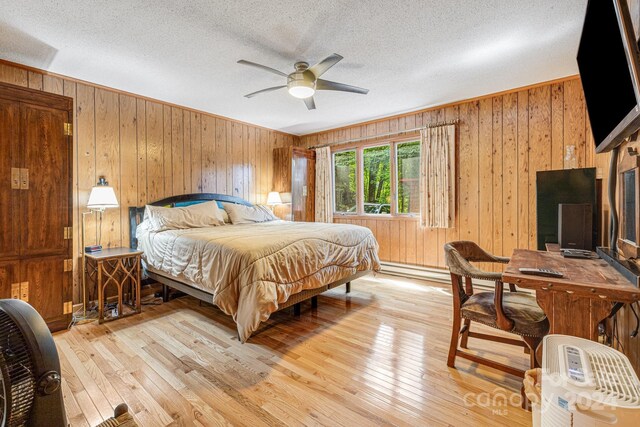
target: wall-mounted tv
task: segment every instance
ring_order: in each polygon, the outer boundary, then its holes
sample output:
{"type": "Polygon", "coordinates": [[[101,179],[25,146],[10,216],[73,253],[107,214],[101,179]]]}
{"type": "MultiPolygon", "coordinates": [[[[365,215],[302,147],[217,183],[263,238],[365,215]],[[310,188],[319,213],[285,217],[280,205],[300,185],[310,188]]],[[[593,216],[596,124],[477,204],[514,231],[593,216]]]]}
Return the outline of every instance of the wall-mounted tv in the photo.
{"type": "Polygon", "coordinates": [[[627,0],[588,0],[583,28],[577,56],[577,60],[591,126],[598,153],[611,150],[640,128],[640,56],[637,37],[627,0]]]}

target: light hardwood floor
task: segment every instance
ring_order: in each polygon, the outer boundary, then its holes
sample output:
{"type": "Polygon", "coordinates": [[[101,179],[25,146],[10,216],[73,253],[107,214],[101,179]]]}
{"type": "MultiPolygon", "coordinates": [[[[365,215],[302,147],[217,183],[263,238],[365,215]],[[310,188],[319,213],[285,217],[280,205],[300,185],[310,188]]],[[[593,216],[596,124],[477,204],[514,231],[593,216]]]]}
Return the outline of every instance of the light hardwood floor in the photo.
{"type": "MultiPolygon", "coordinates": [[[[347,295],[342,286],[320,296],[318,309],[312,309],[308,301],[298,319],[289,311],[277,313],[245,344],[239,344],[232,320],[217,309],[187,296],[159,306],[143,306],[143,314],[103,325],[86,324],[55,335],[63,372],[63,390],[67,415],[72,426],[94,425],[111,416],[116,405],[125,401],[140,424],[146,426],[181,425],[318,425],[341,426],[394,425],[530,425],[530,414],[519,408],[520,380],[460,359],[457,370],[446,368],[451,322],[451,300],[449,287],[383,275],[365,277],[353,282],[352,293],[347,295]]],[[[495,359],[525,367],[529,358],[519,349],[470,339],[469,346],[486,356],[497,351],[495,359]]]]}

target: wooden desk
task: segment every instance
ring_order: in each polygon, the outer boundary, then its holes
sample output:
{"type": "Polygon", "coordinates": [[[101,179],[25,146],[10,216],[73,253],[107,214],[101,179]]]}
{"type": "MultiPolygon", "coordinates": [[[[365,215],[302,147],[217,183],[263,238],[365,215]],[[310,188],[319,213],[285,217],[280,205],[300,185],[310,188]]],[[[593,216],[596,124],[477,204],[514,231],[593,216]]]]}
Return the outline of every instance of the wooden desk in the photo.
{"type": "Polygon", "coordinates": [[[563,258],[559,252],[547,252],[516,249],[503,274],[503,281],[523,288],[535,290],[537,302],[547,315],[550,322],[550,333],[571,335],[596,341],[598,337],[598,324],[608,316],[615,302],[628,303],[640,300],[640,290],[629,282],[612,267],[600,259],[591,260],[563,258]],[[518,269],[522,267],[545,268],[558,271],[564,274],[564,278],[551,278],[521,274],[518,269]]]}

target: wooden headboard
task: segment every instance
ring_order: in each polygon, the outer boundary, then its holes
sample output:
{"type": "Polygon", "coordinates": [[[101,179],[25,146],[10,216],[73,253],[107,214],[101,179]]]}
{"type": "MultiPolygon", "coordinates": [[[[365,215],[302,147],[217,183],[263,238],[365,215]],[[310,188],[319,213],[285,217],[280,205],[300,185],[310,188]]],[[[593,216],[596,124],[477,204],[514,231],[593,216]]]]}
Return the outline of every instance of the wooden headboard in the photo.
{"type": "MultiPolygon", "coordinates": [[[[188,194],[173,196],[150,203],[148,205],[156,206],[173,207],[181,203],[197,202],[216,201],[228,203],[234,203],[249,206],[254,206],[249,202],[240,198],[223,194],[211,193],[196,193],[192,194],[188,194]]],[[[143,221],[145,206],[140,207],[129,207],[130,248],[137,248],[136,227],[143,221]]]]}

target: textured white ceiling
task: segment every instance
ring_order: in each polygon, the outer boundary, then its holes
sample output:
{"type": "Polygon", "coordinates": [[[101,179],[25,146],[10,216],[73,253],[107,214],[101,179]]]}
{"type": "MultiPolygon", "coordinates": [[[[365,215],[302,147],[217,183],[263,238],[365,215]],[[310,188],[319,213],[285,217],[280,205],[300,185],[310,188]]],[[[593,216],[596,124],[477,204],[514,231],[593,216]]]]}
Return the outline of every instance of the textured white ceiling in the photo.
{"type": "Polygon", "coordinates": [[[577,72],[575,56],[587,0],[417,0],[409,1],[209,0],[160,1],[100,0],[0,0],[0,57],[9,60],[96,83],[295,134],[304,134],[365,120],[459,100],[570,75],[577,72]],[[281,90],[246,100],[243,94],[286,83],[284,78],[235,63],[242,58],[290,73],[296,60],[305,60],[312,64],[335,52],[346,58],[325,74],[324,78],[371,89],[367,96],[328,91],[316,93],[317,110],[309,112],[301,101],[281,90]]]}

